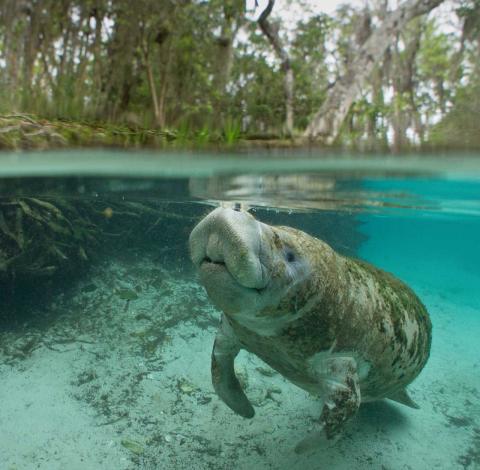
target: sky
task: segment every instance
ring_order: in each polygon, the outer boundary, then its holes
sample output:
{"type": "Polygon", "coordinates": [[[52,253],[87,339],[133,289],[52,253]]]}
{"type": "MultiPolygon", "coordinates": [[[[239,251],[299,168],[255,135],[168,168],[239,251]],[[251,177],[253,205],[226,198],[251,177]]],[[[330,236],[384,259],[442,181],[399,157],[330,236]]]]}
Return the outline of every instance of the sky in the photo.
{"type": "MultiPolygon", "coordinates": [[[[298,20],[308,18],[310,15],[321,12],[329,14],[333,14],[338,6],[344,4],[349,4],[357,7],[361,7],[369,2],[366,0],[304,0],[300,1],[288,0],[276,0],[272,15],[281,17],[284,23],[285,29],[293,29],[298,20]],[[307,4],[307,11],[299,5],[300,3],[307,4]]],[[[452,32],[458,29],[458,20],[453,11],[454,6],[452,1],[446,1],[431,14],[436,16],[445,32],[452,32]]],[[[258,0],[259,7],[255,10],[255,0],[246,0],[247,11],[251,12],[249,16],[253,20],[257,19],[268,3],[268,0],[258,0]]],[[[405,0],[394,0],[389,2],[393,7],[405,0]]]]}
{"type": "MultiPolygon", "coordinates": [[[[273,12],[279,15],[283,18],[289,21],[295,22],[305,16],[305,10],[297,4],[301,2],[293,2],[290,0],[277,0],[273,12]]],[[[356,6],[360,6],[364,4],[365,0],[313,0],[302,0],[313,12],[321,12],[329,14],[333,13],[339,5],[346,3],[352,4],[356,6]]],[[[255,19],[264,9],[268,3],[268,0],[258,0],[259,6],[253,15],[255,19]]],[[[247,10],[252,11],[254,10],[255,0],[246,0],[247,10]]]]}

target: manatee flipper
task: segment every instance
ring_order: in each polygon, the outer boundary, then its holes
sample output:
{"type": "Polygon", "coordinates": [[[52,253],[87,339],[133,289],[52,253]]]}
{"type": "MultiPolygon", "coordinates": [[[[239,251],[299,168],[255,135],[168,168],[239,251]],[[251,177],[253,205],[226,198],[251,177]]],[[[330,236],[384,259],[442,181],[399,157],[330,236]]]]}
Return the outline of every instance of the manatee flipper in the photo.
{"type": "Polygon", "coordinates": [[[404,388],[391,395],[387,396],[388,399],[395,401],[399,403],[415,409],[419,409],[420,408],[416,402],[410,397],[406,389],[404,388]]]}
{"type": "Polygon", "coordinates": [[[356,362],[352,357],[334,357],[330,356],[316,365],[316,374],[319,379],[319,387],[324,400],[320,421],[320,429],[303,439],[295,448],[295,452],[302,453],[320,447],[328,447],[334,444],[340,436],[343,425],[346,421],[356,414],[361,401],[356,362]]]}
{"type": "Polygon", "coordinates": [[[255,412],[247,397],[243,391],[234,371],[234,360],[240,350],[238,343],[227,320],[223,317],[220,329],[218,331],[216,336],[212,353],[211,369],[213,386],[219,397],[236,413],[246,418],[252,418],[255,412]]]}

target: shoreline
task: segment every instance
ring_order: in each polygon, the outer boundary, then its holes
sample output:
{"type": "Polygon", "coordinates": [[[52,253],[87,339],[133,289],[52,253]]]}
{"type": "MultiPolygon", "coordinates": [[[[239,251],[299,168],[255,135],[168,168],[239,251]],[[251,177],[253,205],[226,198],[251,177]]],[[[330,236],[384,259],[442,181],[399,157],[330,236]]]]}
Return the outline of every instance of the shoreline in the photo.
{"type": "Polygon", "coordinates": [[[394,151],[387,146],[375,143],[369,147],[359,148],[342,145],[326,145],[320,142],[311,142],[300,133],[290,138],[271,134],[259,135],[223,135],[222,131],[213,131],[206,137],[202,133],[191,131],[187,133],[173,129],[150,129],[126,124],[64,119],[48,119],[25,113],[0,114],[0,151],[73,149],[90,148],[146,149],[171,150],[227,151],[284,150],[302,150],[324,152],[353,152],[362,155],[400,155],[419,154],[434,155],[451,152],[472,153],[478,152],[480,148],[473,146],[463,148],[427,145],[406,147],[400,150],[394,151]]]}

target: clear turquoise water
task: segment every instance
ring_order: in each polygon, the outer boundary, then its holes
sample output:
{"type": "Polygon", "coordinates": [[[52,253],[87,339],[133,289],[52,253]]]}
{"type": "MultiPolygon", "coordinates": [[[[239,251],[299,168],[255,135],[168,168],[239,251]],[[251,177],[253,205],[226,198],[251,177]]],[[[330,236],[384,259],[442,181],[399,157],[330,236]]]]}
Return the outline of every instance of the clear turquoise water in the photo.
{"type": "MultiPolygon", "coordinates": [[[[145,221],[121,219],[129,239],[126,244],[112,238],[87,270],[58,285],[42,284],[41,304],[31,291],[17,292],[14,301],[22,305],[21,322],[15,317],[16,304],[4,304],[0,335],[4,350],[0,362],[0,399],[9,404],[9,412],[0,413],[0,469],[66,468],[112,468],[289,468],[480,469],[480,159],[470,156],[433,158],[397,157],[388,159],[307,155],[266,157],[261,155],[229,156],[131,154],[75,152],[51,154],[3,155],[0,161],[0,194],[4,202],[20,196],[43,197],[53,204],[59,196],[107,207],[120,201],[146,204],[165,213],[160,224],[156,215],[145,221]],[[363,406],[355,423],[334,449],[300,457],[293,454],[292,445],[307,432],[315,415],[315,401],[274,377],[275,385],[281,388],[280,403],[260,407],[254,425],[235,416],[211,393],[208,358],[219,313],[211,311],[188,260],[187,237],[195,223],[217,204],[241,203],[263,222],[297,227],[325,240],[341,253],[363,258],[401,278],[415,290],[429,310],[434,327],[432,353],[426,368],[409,389],[422,409],[416,411],[389,404],[363,406]],[[123,420],[98,428],[105,417],[79,391],[67,387],[77,379],[66,374],[65,384],[34,375],[33,370],[64,368],[84,374],[91,341],[100,349],[102,334],[93,332],[74,352],[57,353],[55,343],[43,343],[22,361],[9,361],[11,344],[40,331],[46,338],[55,327],[61,330],[70,301],[80,309],[77,325],[82,325],[81,313],[97,301],[99,311],[118,300],[110,291],[136,285],[153,265],[170,273],[162,299],[182,312],[183,323],[155,334],[169,333],[171,347],[163,363],[159,376],[157,386],[166,396],[180,386],[181,400],[167,412],[154,399],[145,374],[131,391],[129,427],[123,420]],[[70,411],[52,402],[78,395],[70,411]],[[19,387],[27,389],[38,387],[38,395],[17,393],[19,387]],[[53,410],[48,417],[34,411],[36,405],[53,410]],[[84,426],[76,428],[68,417],[69,413],[81,422],[87,416],[84,426]],[[141,444],[142,452],[132,451],[129,439],[141,444]],[[209,398],[208,404],[201,405],[200,389],[209,398]],[[91,429],[91,441],[79,438],[91,429]],[[91,295],[87,288],[92,281],[97,288],[91,295]],[[149,428],[146,415],[158,424],[149,428]],[[211,324],[206,326],[200,321],[207,315],[211,324]],[[43,315],[49,320],[43,324],[37,320],[43,315]],[[31,415],[22,411],[31,406],[31,415]],[[27,428],[37,430],[34,437],[27,428]]],[[[148,362],[137,349],[117,347],[108,368],[96,359],[98,389],[87,392],[99,396],[120,367],[126,380],[138,372],[138,363],[148,362]]],[[[139,290],[140,299],[114,306],[127,318],[131,310],[149,312],[155,288],[139,290]]],[[[257,393],[266,378],[249,375],[251,393],[257,393]]],[[[255,366],[246,359],[245,368],[254,375],[255,366]]],[[[98,329],[110,328],[98,317],[98,329]]],[[[109,322],[120,321],[120,313],[109,322]]]]}
{"type": "Polygon", "coordinates": [[[480,185],[479,181],[430,179],[391,179],[372,181],[364,180],[363,184],[374,191],[396,191],[413,195],[417,198],[420,207],[390,210],[385,214],[365,214],[361,216],[363,224],[362,229],[369,238],[360,248],[358,255],[393,272],[410,284],[426,286],[455,302],[480,308],[480,251],[477,247],[480,241],[480,185]]]}

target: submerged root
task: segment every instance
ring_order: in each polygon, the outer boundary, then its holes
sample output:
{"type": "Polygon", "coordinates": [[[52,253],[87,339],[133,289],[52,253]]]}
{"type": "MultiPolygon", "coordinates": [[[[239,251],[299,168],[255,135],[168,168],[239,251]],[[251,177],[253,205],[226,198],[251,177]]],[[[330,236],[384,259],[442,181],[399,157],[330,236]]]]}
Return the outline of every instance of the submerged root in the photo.
{"type": "Polygon", "coordinates": [[[126,240],[136,229],[147,233],[167,218],[176,218],[177,214],[163,211],[161,207],[125,201],[97,201],[78,199],[73,200],[59,196],[54,198],[42,197],[24,197],[0,198],[0,281],[17,281],[48,277],[71,270],[77,270],[91,260],[102,242],[108,243],[110,237],[117,234],[120,242],[126,240]]]}
{"type": "Polygon", "coordinates": [[[28,197],[0,199],[0,280],[13,279],[17,280],[44,277],[48,277],[61,271],[76,268],[88,259],[87,253],[98,243],[101,233],[99,229],[91,222],[88,208],[83,203],[76,206],[58,199],[54,201],[28,197]]]}

